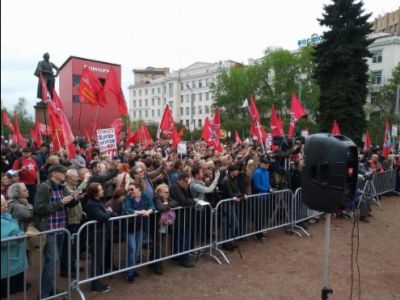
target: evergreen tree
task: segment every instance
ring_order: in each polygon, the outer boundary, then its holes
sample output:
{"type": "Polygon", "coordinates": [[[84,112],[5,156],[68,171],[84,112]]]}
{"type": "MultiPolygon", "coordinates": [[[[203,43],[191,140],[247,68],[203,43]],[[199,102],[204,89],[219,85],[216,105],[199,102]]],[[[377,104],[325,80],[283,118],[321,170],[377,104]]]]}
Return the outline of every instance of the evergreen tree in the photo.
{"type": "Polygon", "coordinates": [[[317,119],[322,132],[330,132],[333,120],[337,120],[340,126],[341,132],[359,144],[366,125],[364,106],[368,92],[368,67],[366,58],[371,55],[366,47],[373,41],[367,40],[367,36],[371,31],[371,25],[367,22],[371,14],[364,14],[363,3],[352,0],[334,0],[332,4],[324,6],[323,18],[318,20],[322,26],[327,26],[330,30],[323,33],[323,40],[316,48],[313,61],[317,64],[314,75],[320,89],[319,105],[317,119]]]}

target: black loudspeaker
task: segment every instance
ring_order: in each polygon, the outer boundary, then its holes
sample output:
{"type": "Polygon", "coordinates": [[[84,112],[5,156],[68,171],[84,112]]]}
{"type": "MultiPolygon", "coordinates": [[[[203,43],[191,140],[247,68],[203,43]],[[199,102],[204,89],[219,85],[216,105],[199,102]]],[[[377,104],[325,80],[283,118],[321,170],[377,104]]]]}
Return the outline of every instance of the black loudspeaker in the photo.
{"type": "Polygon", "coordinates": [[[344,136],[320,133],[309,136],[306,140],[304,150],[304,165],[302,177],[302,184],[303,202],[311,209],[328,213],[333,212],[338,208],[344,206],[347,202],[352,201],[355,193],[358,175],[358,154],[357,147],[353,141],[344,136]]]}

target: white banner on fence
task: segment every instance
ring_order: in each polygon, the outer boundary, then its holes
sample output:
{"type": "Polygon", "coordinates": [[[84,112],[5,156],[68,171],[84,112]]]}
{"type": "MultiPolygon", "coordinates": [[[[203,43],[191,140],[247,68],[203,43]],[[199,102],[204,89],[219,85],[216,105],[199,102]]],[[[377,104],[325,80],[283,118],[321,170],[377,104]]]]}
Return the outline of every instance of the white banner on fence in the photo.
{"type": "Polygon", "coordinates": [[[97,135],[99,147],[99,149],[101,153],[106,152],[111,153],[109,152],[114,152],[117,148],[115,130],[114,128],[109,128],[105,129],[98,129],[97,131],[97,135]]]}

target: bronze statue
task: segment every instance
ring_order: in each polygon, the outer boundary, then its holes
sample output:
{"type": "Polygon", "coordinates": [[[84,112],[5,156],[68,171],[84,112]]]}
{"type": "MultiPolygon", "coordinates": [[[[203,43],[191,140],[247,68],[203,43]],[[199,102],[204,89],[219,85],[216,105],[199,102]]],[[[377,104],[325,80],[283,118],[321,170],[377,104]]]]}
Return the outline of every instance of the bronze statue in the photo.
{"type": "MultiPolygon", "coordinates": [[[[38,64],[34,74],[35,76],[39,77],[40,74],[42,74],[44,80],[52,99],[53,92],[55,85],[55,78],[59,75],[59,71],[58,67],[51,62],[49,60],[50,56],[48,52],[43,55],[44,60],[40,61],[38,64]],[[54,74],[52,69],[56,69],[56,73],[54,74]]],[[[37,98],[41,99],[43,100],[41,83],[40,82],[40,78],[39,80],[37,92],[37,98]]]]}

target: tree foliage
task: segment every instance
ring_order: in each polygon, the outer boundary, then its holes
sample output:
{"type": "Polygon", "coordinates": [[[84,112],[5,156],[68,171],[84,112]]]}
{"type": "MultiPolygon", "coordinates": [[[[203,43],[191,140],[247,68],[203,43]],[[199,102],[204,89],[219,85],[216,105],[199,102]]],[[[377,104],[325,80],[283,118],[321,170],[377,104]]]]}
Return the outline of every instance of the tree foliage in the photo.
{"type": "Polygon", "coordinates": [[[323,132],[330,132],[333,120],[337,120],[343,133],[359,143],[366,126],[364,106],[368,92],[368,67],[366,59],[370,54],[367,47],[373,41],[367,40],[367,36],[371,31],[371,25],[367,22],[371,14],[363,14],[363,2],[355,3],[355,0],[334,0],[332,4],[324,6],[323,18],[319,20],[320,25],[330,28],[323,35],[323,41],[317,45],[314,57],[314,61],[316,65],[314,76],[320,88],[320,93],[317,119],[323,132]]]}
{"type": "Polygon", "coordinates": [[[304,47],[297,53],[292,53],[286,50],[280,49],[267,49],[263,60],[256,64],[245,67],[237,67],[227,71],[223,71],[218,78],[216,84],[212,85],[211,89],[215,96],[215,101],[214,106],[220,107],[222,112],[222,123],[224,128],[233,133],[236,128],[241,135],[248,135],[249,122],[248,118],[243,119],[243,112],[242,105],[244,100],[253,94],[260,114],[262,124],[267,128],[269,124],[269,113],[271,105],[274,104],[278,112],[282,117],[287,129],[290,111],[291,96],[293,92],[299,95],[302,102],[310,114],[310,118],[306,122],[298,123],[314,128],[316,128],[312,118],[317,107],[319,91],[318,87],[314,81],[312,76],[314,65],[312,59],[313,47],[304,47]]]}
{"type": "MultiPolygon", "coordinates": [[[[3,109],[8,115],[11,122],[13,123],[15,113],[17,114],[20,130],[22,135],[26,136],[30,134],[30,130],[34,127],[34,123],[32,119],[28,114],[27,109],[27,100],[23,97],[19,98],[17,103],[14,107],[12,111],[8,111],[5,107],[2,107],[2,111],[3,109]]],[[[2,125],[2,134],[6,137],[8,137],[11,133],[9,129],[6,126],[2,125]]]]}

